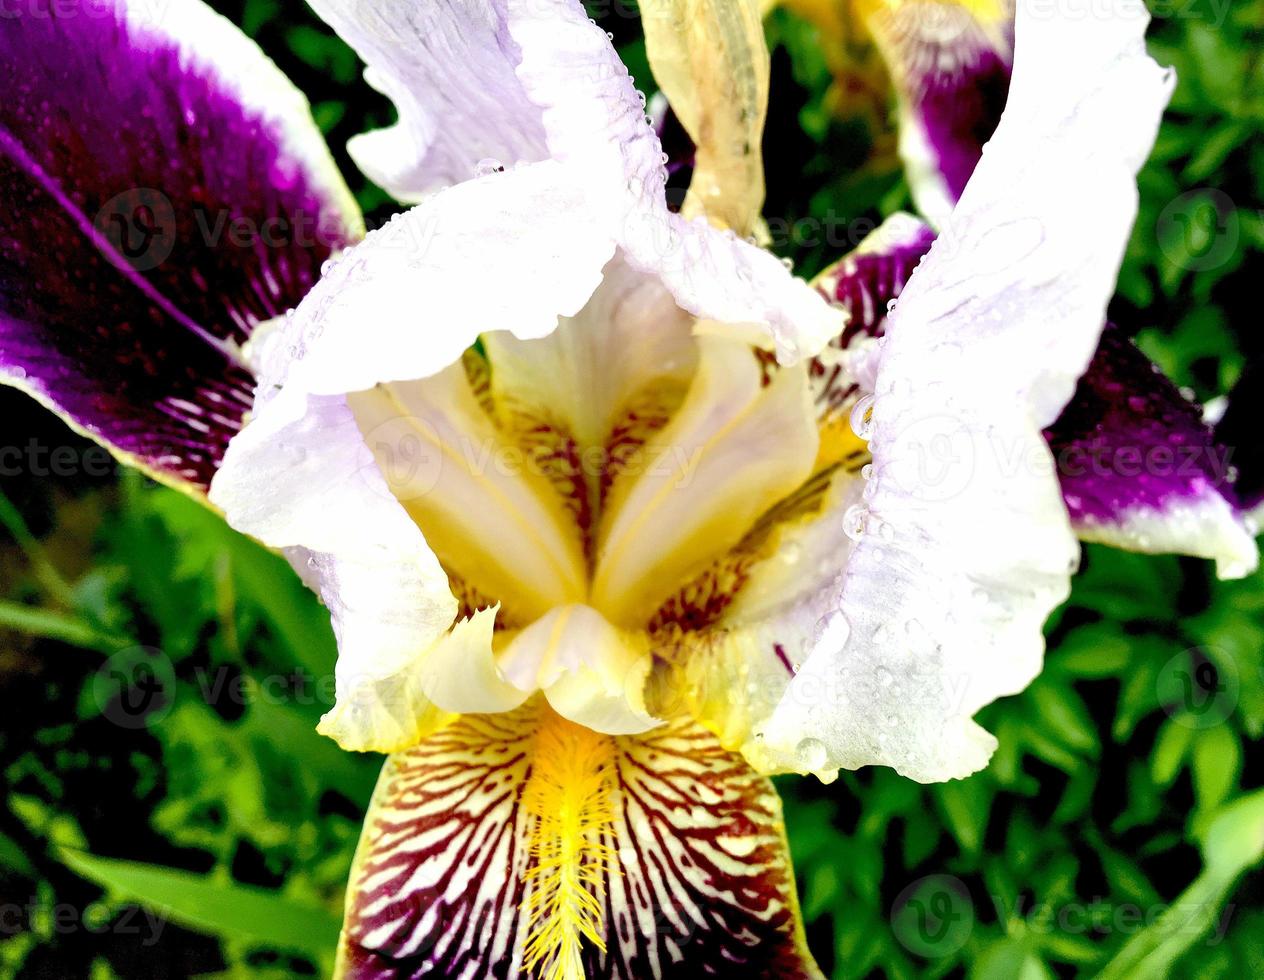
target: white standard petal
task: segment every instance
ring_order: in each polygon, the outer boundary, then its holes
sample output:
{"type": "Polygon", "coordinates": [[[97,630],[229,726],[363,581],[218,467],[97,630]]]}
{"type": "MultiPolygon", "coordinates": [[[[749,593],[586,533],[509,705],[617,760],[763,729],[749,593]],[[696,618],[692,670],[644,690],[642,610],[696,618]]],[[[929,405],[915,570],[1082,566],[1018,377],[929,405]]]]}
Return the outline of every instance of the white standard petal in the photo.
{"type": "Polygon", "coordinates": [[[1137,206],[1135,176],[1154,139],[1173,80],[1144,54],[1143,36],[1148,17],[1138,0],[1111,0],[1092,18],[1056,15],[1034,0],[1019,5],[1014,82],[1007,110],[944,233],[908,284],[888,324],[869,429],[874,470],[864,511],[853,524],[865,532],[848,563],[836,607],[819,641],[763,732],[762,764],[830,775],[839,768],[881,763],[922,781],[964,776],[986,764],[995,740],[970,719],[979,707],[1028,683],[1040,668],[1045,617],[1066,596],[1077,550],[1041,430],[1056,418],[1093,353],[1137,206]]]}
{"type": "Polygon", "coordinates": [[[489,0],[464,3],[406,4],[385,0],[315,0],[314,7],[365,58],[371,78],[394,100],[401,119],[397,126],[353,140],[352,153],[366,173],[402,200],[419,200],[432,190],[472,177],[481,163],[553,160],[568,164],[573,182],[591,187],[584,207],[557,201],[558,215],[605,224],[620,241],[634,270],[659,278],[683,309],[700,318],[762,325],[785,363],[814,354],[842,330],[841,315],[757,245],[711,227],[703,217],[690,221],[667,209],[661,146],[645,114],[644,101],[605,32],[592,23],[579,0],[489,0]]]}
{"type": "Polygon", "coordinates": [[[400,119],[391,127],[354,137],[347,149],[368,177],[404,201],[418,201],[427,193],[470,178],[482,160],[489,165],[544,160],[548,155],[539,109],[529,101],[514,72],[521,55],[507,30],[507,5],[499,0],[443,0],[411,4],[396,0],[313,0],[312,6],[367,63],[366,79],[394,102],[400,119]]]}

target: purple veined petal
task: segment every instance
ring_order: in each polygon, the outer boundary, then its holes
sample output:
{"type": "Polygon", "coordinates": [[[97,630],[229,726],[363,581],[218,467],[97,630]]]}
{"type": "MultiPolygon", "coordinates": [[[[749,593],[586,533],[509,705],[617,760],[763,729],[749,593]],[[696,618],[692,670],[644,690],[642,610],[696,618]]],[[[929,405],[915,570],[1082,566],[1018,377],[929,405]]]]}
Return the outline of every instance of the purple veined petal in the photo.
{"type": "Polygon", "coordinates": [[[256,325],[293,308],[317,279],[324,260],[362,235],[362,220],[311,119],[305,100],[250,40],[198,0],[174,0],[158,5],[34,0],[0,25],[0,201],[0,380],[27,391],[75,427],[166,483],[205,488],[251,403],[254,382],[242,350],[256,325]]]}
{"type": "Polygon", "coordinates": [[[985,143],[992,137],[1006,103],[1013,64],[1013,0],[998,0],[994,3],[968,4],[935,0],[916,0],[902,3],[879,2],[869,22],[893,76],[899,100],[900,151],[918,208],[937,227],[947,218],[978,163],[985,143]]]}
{"type": "Polygon", "coordinates": [[[1069,513],[1079,537],[1144,552],[1177,552],[1216,559],[1222,577],[1239,577],[1254,569],[1259,559],[1255,542],[1236,509],[1233,451],[1218,442],[1200,407],[1186,398],[1115,325],[1108,325],[1087,372],[1081,379],[1073,399],[1045,435],[1054,456],[1069,513]]]}
{"type": "Polygon", "coordinates": [[[846,348],[859,338],[881,336],[890,304],[896,299],[935,239],[934,231],[923,222],[907,214],[897,214],[890,217],[852,252],[820,273],[813,282],[830,302],[843,307],[848,313],[847,326],[835,346],[846,348]]]}

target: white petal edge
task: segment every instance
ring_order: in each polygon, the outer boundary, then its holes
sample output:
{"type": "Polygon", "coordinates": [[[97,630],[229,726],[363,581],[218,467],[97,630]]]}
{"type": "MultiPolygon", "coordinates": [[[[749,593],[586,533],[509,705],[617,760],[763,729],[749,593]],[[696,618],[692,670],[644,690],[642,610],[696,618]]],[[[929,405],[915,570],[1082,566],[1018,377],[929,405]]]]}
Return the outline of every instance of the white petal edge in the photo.
{"type": "Polygon", "coordinates": [[[1222,579],[1242,578],[1254,572],[1259,564],[1258,546],[1248,527],[1248,516],[1237,513],[1225,497],[1208,487],[1200,496],[1175,498],[1159,508],[1134,508],[1115,515],[1109,520],[1077,523],[1076,530],[1079,539],[1148,554],[1182,554],[1214,560],[1218,577],[1222,579]]]}

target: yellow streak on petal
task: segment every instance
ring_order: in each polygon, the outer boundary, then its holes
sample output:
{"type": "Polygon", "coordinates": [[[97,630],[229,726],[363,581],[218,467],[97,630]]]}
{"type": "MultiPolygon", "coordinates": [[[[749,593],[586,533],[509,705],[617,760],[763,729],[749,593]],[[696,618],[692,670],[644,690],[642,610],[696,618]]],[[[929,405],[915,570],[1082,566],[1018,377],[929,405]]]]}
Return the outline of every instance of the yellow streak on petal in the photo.
{"type": "Polygon", "coordinates": [[[697,148],[694,173],[682,213],[689,217],[704,213],[712,223],[746,236],[755,229],[765,194],[761,141],[768,103],[770,60],[762,25],[760,0],[641,0],[640,6],[648,56],[655,79],[697,148]]]}
{"type": "Polygon", "coordinates": [[[528,848],[535,864],[525,873],[529,892],[522,906],[528,920],[524,971],[543,980],[583,980],[582,952],[585,940],[605,952],[604,894],[605,879],[617,866],[615,852],[604,842],[614,821],[611,793],[614,755],[614,740],[568,721],[542,705],[541,725],[537,735],[533,772],[524,791],[523,803],[532,820],[528,848]]]}

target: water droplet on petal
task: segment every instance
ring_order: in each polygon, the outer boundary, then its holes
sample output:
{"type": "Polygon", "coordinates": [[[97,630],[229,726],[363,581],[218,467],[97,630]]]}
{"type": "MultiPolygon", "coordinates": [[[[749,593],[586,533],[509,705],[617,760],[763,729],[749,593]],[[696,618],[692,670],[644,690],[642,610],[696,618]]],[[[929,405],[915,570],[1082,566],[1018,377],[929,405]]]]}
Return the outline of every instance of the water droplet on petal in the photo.
{"type": "Polygon", "coordinates": [[[848,538],[854,541],[859,541],[864,534],[868,515],[867,509],[860,505],[854,505],[845,512],[843,519],[843,529],[848,538]]]}
{"type": "Polygon", "coordinates": [[[809,737],[802,740],[796,748],[797,761],[802,769],[809,772],[814,772],[825,767],[828,760],[828,751],[824,743],[817,739],[809,737]]]}
{"type": "Polygon", "coordinates": [[[862,439],[869,439],[872,434],[874,426],[872,418],[872,411],[876,400],[872,394],[868,394],[857,400],[850,413],[850,424],[855,434],[862,439]]]}
{"type": "Polygon", "coordinates": [[[494,173],[503,172],[505,168],[500,161],[490,157],[481,159],[475,165],[475,177],[484,177],[494,173]]]}

